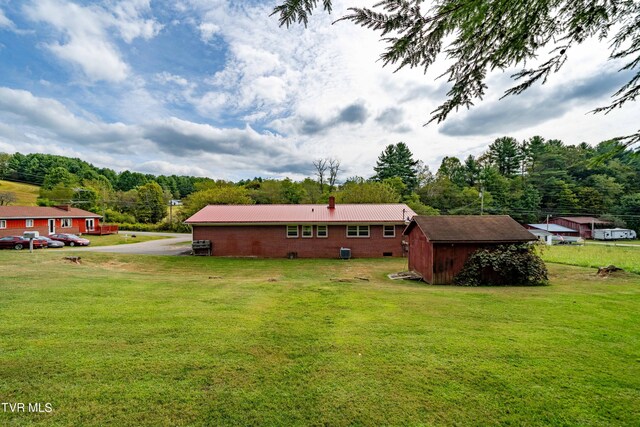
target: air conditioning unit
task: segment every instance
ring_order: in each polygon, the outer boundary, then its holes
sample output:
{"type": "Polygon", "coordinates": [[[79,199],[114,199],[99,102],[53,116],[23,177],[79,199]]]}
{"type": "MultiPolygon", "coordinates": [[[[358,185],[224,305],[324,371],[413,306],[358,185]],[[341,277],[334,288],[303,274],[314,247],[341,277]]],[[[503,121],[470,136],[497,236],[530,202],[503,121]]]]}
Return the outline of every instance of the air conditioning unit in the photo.
{"type": "Polygon", "coordinates": [[[340,258],[343,259],[350,259],[351,257],[351,249],[349,248],[340,247],[340,258]]]}

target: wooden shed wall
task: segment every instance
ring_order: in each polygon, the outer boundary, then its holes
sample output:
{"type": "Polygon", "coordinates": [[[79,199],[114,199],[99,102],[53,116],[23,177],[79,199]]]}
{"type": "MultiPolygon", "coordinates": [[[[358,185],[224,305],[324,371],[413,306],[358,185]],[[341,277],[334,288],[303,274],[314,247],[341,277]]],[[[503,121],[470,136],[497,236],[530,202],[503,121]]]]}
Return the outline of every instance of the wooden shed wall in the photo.
{"type": "Polygon", "coordinates": [[[413,227],[408,236],[409,244],[408,262],[409,270],[414,271],[420,274],[426,282],[431,283],[433,278],[433,245],[429,242],[424,234],[419,227],[413,227]]]}

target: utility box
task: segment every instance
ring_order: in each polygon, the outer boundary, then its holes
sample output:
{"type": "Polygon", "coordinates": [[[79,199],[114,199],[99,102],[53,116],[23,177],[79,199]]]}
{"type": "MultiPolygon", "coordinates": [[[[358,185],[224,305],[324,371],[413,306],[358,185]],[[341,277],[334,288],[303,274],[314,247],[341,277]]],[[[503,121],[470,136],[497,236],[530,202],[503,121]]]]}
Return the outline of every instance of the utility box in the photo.
{"type": "Polygon", "coordinates": [[[39,232],[37,231],[33,231],[31,232],[25,232],[23,233],[23,237],[26,239],[33,239],[39,237],[39,232]]]}
{"type": "Polygon", "coordinates": [[[212,242],[209,240],[194,240],[192,244],[193,254],[196,255],[205,255],[210,256],[212,253],[212,242]]]}
{"type": "Polygon", "coordinates": [[[351,249],[349,248],[340,247],[340,258],[343,259],[350,259],[351,257],[351,249]]]}

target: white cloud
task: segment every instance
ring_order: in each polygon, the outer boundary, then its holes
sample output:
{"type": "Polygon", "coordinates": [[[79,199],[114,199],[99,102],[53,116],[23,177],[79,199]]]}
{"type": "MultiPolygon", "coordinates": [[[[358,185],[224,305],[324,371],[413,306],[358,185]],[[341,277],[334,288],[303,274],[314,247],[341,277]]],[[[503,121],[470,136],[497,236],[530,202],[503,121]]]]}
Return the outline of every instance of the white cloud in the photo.
{"type": "Polygon", "coordinates": [[[16,25],[5,15],[3,10],[1,8],[0,11],[0,28],[4,28],[13,29],[16,25]]]}
{"type": "Polygon", "coordinates": [[[210,173],[203,168],[193,165],[177,164],[173,162],[162,160],[153,160],[131,166],[134,170],[155,175],[178,175],[201,176],[206,176],[210,173]]]}
{"type": "Polygon", "coordinates": [[[147,39],[156,35],[162,27],[155,21],[141,18],[140,13],[149,8],[149,1],[120,2],[114,4],[112,11],[94,5],[85,7],[62,0],[39,0],[24,8],[27,16],[33,21],[48,23],[64,36],[58,40],[46,43],[46,47],[59,58],[79,67],[90,80],[96,81],[100,80],[118,82],[123,81],[130,73],[130,67],[121,57],[120,53],[111,36],[110,28],[115,27],[124,41],[129,43],[138,36],[147,39]]]}
{"type": "Polygon", "coordinates": [[[220,28],[216,25],[212,23],[208,22],[203,22],[197,27],[200,31],[202,40],[206,42],[211,41],[216,34],[220,31],[220,28]]]}

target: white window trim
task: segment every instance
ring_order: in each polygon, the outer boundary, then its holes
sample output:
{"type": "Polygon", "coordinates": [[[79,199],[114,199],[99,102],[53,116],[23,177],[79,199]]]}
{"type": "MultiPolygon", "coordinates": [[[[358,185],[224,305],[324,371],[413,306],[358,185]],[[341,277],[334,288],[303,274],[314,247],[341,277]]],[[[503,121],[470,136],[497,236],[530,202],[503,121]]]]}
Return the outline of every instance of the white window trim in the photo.
{"type": "Polygon", "coordinates": [[[302,225],[301,228],[301,237],[304,238],[312,238],[313,236],[313,225],[302,225]],[[305,228],[307,228],[307,226],[310,232],[308,235],[305,235],[305,228]]]}
{"type": "Polygon", "coordinates": [[[72,218],[63,218],[61,219],[60,220],[60,227],[63,228],[72,228],[73,224],[72,218]],[[68,225],[65,225],[65,224],[68,220],[68,225]]]}
{"type": "Polygon", "coordinates": [[[370,225],[360,224],[350,224],[345,227],[345,231],[347,239],[348,238],[370,238],[370,225]],[[349,227],[357,227],[357,234],[354,236],[350,236],[349,233],[349,227]],[[366,227],[367,233],[366,235],[361,235],[360,227],[366,227]]]}
{"type": "Polygon", "coordinates": [[[285,226],[286,232],[286,237],[289,238],[298,238],[299,236],[299,226],[297,225],[287,225],[285,226]],[[295,227],[296,229],[296,235],[294,236],[290,236],[289,233],[289,228],[291,227],[295,227]]]}
{"type": "Polygon", "coordinates": [[[328,232],[329,230],[328,225],[316,225],[316,237],[319,238],[328,238],[328,232]],[[320,227],[324,227],[325,233],[325,235],[320,235],[319,233],[319,229],[320,227]]]}
{"type": "Polygon", "coordinates": [[[34,226],[34,220],[32,219],[26,219],[25,222],[25,227],[28,228],[33,228],[34,226]]]}
{"type": "Polygon", "coordinates": [[[7,225],[6,227],[6,220],[0,220],[0,229],[6,229],[7,225]]]}
{"type": "Polygon", "coordinates": [[[383,237],[386,238],[395,238],[396,236],[396,229],[395,225],[383,225],[383,237]],[[392,227],[393,233],[393,235],[386,235],[385,230],[386,227],[392,227]]]}

